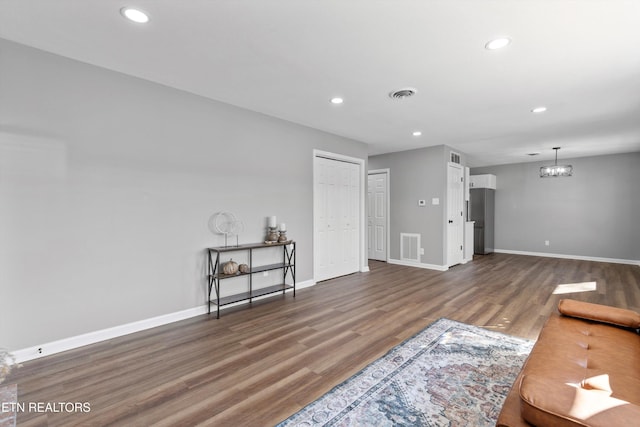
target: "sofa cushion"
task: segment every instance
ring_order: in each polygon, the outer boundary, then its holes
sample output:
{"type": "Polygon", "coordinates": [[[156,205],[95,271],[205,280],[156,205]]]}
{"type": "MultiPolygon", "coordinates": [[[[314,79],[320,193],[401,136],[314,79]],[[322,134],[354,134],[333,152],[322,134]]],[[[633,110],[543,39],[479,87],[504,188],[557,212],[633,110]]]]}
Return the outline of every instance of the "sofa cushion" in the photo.
{"type": "Polygon", "coordinates": [[[631,420],[640,420],[640,406],[636,405],[624,400],[611,397],[611,391],[587,388],[580,384],[566,384],[535,375],[525,375],[520,386],[521,408],[521,413],[524,419],[536,426],[554,426],[558,427],[571,426],[582,426],[605,427],[630,425],[631,420]]]}
{"type": "Polygon", "coordinates": [[[559,312],[565,315],[584,319],[607,323],[623,327],[638,329],[640,328],[640,314],[634,311],[630,310],[579,301],[568,299],[564,299],[559,301],[558,308],[559,312]]]}
{"type": "Polygon", "coordinates": [[[553,314],[548,319],[522,371],[522,379],[518,391],[521,402],[520,408],[523,419],[534,425],[550,426],[600,426],[629,425],[618,421],[640,420],[640,335],[630,330],[597,322],[553,314]]]}

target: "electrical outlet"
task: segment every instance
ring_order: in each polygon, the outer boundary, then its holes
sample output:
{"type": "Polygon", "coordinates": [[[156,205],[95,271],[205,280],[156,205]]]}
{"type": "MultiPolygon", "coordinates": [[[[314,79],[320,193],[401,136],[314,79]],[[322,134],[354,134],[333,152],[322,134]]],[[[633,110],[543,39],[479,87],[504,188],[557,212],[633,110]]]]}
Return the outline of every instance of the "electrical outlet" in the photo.
{"type": "Polygon", "coordinates": [[[263,277],[268,277],[269,273],[268,271],[264,271],[263,273],[263,277]]]}
{"type": "Polygon", "coordinates": [[[545,246],[549,246],[550,245],[550,241],[549,240],[545,240],[545,246]]]}
{"type": "Polygon", "coordinates": [[[420,248],[420,255],[424,255],[425,253],[424,248],[420,248]]]}

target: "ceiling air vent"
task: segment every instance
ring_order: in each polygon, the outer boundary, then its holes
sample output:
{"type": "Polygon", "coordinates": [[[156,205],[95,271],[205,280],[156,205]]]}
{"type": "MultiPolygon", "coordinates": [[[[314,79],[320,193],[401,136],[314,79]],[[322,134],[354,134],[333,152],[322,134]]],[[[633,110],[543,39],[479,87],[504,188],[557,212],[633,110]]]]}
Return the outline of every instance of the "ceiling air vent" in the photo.
{"type": "Polygon", "coordinates": [[[452,151],[451,153],[450,151],[450,162],[452,163],[461,164],[461,158],[460,154],[452,151]]]}
{"type": "Polygon", "coordinates": [[[395,91],[389,93],[389,97],[393,99],[397,99],[401,100],[412,96],[416,94],[417,90],[413,88],[404,88],[399,90],[395,91]]]}

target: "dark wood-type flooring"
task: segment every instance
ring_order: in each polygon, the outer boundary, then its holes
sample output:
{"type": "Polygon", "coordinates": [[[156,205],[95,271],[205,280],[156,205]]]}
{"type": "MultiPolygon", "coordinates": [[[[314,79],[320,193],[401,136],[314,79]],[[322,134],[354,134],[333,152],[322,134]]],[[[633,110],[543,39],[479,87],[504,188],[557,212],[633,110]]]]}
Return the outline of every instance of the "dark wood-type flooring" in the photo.
{"type": "Polygon", "coordinates": [[[572,298],[640,310],[640,266],[501,254],[491,254],[443,272],[370,262],[371,272],[355,274],[319,283],[313,287],[299,290],[295,299],[289,294],[254,303],[252,307],[226,309],[218,321],[213,316],[201,316],[25,363],[11,375],[6,383],[18,382],[19,402],[90,402],[90,413],[56,414],[21,413],[18,419],[18,426],[69,425],[177,426],[182,425],[236,426],[271,426],[288,417],[431,323],[443,317],[535,340],[546,318],[555,308],[559,298],[572,298]],[[597,282],[597,291],[553,295],[556,284],[597,282]]]}

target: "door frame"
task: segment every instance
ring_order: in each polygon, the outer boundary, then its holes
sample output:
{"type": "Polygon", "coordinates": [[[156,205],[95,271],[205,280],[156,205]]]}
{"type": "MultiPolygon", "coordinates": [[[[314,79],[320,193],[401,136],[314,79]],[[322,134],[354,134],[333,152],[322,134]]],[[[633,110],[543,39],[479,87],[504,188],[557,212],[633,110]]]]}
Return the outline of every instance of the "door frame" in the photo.
{"type": "MultiPolygon", "coordinates": [[[[390,171],[389,167],[384,169],[380,169],[370,170],[367,173],[367,179],[369,175],[382,174],[386,174],[386,186],[385,190],[386,198],[385,203],[386,233],[385,240],[386,238],[385,251],[385,262],[389,262],[389,258],[390,226],[390,171]]],[[[367,252],[367,259],[368,257],[368,250],[367,252]]],[[[367,180],[367,186],[368,184],[368,178],[367,180]]]]}
{"type": "Polygon", "coordinates": [[[316,225],[317,210],[315,189],[316,189],[317,175],[316,158],[322,158],[356,164],[359,169],[359,223],[360,221],[358,232],[359,248],[358,261],[359,259],[360,272],[368,272],[369,269],[367,261],[366,230],[365,231],[366,217],[365,201],[366,195],[366,175],[365,160],[363,159],[315,149],[313,151],[313,172],[312,188],[313,198],[313,218],[312,222],[313,230],[313,278],[315,284],[317,282],[316,277],[317,266],[318,260],[316,255],[318,252],[317,248],[316,225]]]}

